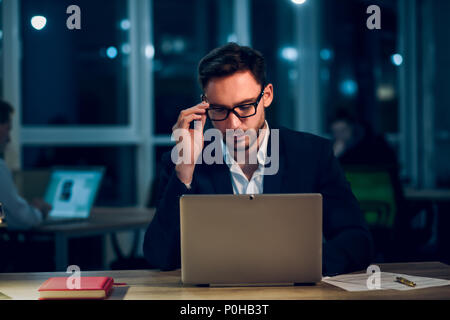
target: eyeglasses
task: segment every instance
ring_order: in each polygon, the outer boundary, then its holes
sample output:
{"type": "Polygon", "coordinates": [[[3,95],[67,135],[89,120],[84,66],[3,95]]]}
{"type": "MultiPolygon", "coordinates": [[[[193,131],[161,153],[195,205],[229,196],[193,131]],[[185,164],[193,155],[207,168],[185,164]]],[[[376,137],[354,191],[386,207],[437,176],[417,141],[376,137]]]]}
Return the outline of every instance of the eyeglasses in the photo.
{"type": "MultiPolygon", "coordinates": [[[[239,118],[248,118],[254,116],[257,112],[257,107],[260,101],[264,94],[264,85],[262,90],[256,101],[252,103],[248,103],[235,106],[231,109],[224,107],[212,104],[210,106],[207,110],[207,114],[209,118],[213,121],[222,121],[226,120],[231,112],[239,118]]],[[[201,96],[202,101],[207,101],[206,97],[203,93],[201,96]]]]}

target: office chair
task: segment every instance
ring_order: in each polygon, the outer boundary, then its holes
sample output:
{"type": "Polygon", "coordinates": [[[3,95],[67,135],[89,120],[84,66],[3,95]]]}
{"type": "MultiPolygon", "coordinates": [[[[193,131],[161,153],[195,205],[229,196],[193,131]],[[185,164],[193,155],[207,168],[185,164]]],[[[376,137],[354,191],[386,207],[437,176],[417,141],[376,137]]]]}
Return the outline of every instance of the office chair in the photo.
{"type": "Polygon", "coordinates": [[[414,208],[406,202],[396,168],[394,166],[382,165],[371,166],[353,165],[351,166],[344,166],[344,171],[347,179],[350,183],[353,192],[358,201],[374,240],[375,248],[375,262],[389,262],[409,260],[413,259],[417,254],[418,248],[426,242],[431,236],[432,215],[427,215],[428,218],[423,229],[419,230],[413,230],[411,226],[411,219],[424,208],[414,208]]]}

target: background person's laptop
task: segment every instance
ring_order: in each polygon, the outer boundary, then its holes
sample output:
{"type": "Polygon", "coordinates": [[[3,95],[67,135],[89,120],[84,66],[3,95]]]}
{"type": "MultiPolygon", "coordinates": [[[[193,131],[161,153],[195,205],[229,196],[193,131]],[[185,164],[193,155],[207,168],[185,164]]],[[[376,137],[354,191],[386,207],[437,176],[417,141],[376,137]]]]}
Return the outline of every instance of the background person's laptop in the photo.
{"type": "Polygon", "coordinates": [[[262,194],[258,195],[185,195],[180,198],[181,256],[181,266],[182,282],[186,284],[215,284],[219,285],[244,284],[318,283],[322,278],[322,196],[318,194],[262,194]]]}
{"type": "Polygon", "coordinates": [[[88,219],[103,177],[104,167],[86,167],[84,168],[54,168],[51,173],[45,196],[45,201],[52,205],[52,208],[43,224],[47,224],[69,222],[84,220],[88,219]]]}

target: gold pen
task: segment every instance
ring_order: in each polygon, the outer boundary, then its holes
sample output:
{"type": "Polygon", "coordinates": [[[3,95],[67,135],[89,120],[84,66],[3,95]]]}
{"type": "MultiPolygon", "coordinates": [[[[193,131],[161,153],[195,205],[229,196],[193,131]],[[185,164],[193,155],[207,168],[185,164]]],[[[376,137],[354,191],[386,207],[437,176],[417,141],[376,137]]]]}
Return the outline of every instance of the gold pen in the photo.
{"type": "Polygon", "coordinates": [[[416,282],[415,284],[414,282],[402,277],[396,277],[396,280],[395,281],[411,287],[415,287],[416,286],[416,282]]]}

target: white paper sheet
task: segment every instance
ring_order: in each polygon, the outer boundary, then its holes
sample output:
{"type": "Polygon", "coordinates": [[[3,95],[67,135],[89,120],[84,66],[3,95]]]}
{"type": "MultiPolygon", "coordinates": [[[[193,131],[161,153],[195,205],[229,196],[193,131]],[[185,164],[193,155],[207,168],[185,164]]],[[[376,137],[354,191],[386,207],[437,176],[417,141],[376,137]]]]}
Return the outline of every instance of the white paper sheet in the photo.
{"type": "Polygon", "coordinates": [[[396,273],[381,272],[381,280],[379,289],[369,289],[367,282],[370,276],[369,274],[348,274],[331,277],[324,277],[321,281],[339,287],[345,290],[354,292],[361,291],[384,290],[390,289],[397,290],[413,290],[425,288],[450,285],[450,280],[414,276],[396,273]],[[402,277],[407,279],[416,283],[416,287],[411,287],[395,281],[396,277],[402,277]]]}

